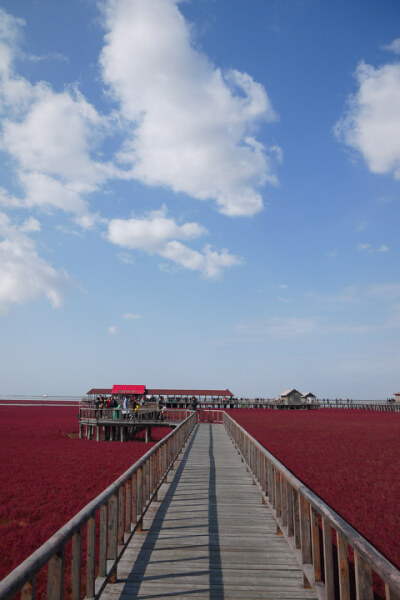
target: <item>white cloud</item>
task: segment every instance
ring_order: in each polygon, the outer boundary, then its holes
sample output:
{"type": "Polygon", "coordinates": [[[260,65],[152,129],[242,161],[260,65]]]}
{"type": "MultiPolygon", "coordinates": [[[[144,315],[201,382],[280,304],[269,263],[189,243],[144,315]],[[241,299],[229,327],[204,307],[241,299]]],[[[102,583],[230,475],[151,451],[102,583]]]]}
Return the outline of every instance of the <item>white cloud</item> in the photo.
{"type": "Polygon", "coordinates": [[[121,219],[114,219],[110,221],[108,235],[109,240],[121,246],[132,249],[142,249],[150,253],[157,253],[164,247],[166,242],[172,238],[177,239],[189,239],[196,238],[207,233],[207,230],[199,224],[193,222],[182,225],[178,225],[173,219],[166,216],[166,208],[164,205],[160,210],[152,211],[148,217],[131,218],[127,220],[121,219]]]}
{"type": "Polygon", "coordinates": [[[395,179],[400,179],[400,64],[387,64],[377,68],[362,62],[358,66],[356,72],[358,91],[348,99],[348,105],[346,114],[336,125],[334,131],[339,139],[362,155],[371,172],[378,174],[393,174],[395,179]]]}
{"type": "Polygon", "coordinates": [[[140,314],[129,313],[125,313],[124,315],[123,313],[123,318],[126,319],[133,320],[137,320],[142,318],[140,314]]]}
{"type": "Polygon", "coordinates": [[[385,253],[389,251],[389,247],[383,244],[375,249],[371,244],[365,243],[359,243],[357,246],[357,250],[362,252],[366,252],[370,254],[381,253],[385,253]]]}
{"type": "Polygon", "coordinates": [[[119,157],[130,171],[129,175],[149,185],[165,185],[178,192],[184,192],[197,199],[215,199],[221,212],[230,215],[251,215],[262,209],[263,202],[257,188],[267,182],[277,184],[273,163],[281,162],[282,152],[277,146],[266,148],[253,137],[258,121],[273,121],[277,118],[265,89],[247,74],[232,70],[224,74],[212,64],[205,54],[195,48],[190,38],[190,29],[176,6],[177,0],[107,0],[104,11],[105,43],[101,55],[103,79],[120,105],[122,113],[130,128],[130,137],[119,157]]]}
{"type": "Polygon", "coordinates": [[[326,256],[330,258],[336,258],[338,255],[338,249],[336,248],[326,253],[326,256]]]}
{"type": "Polygon", "coordinates": [[[288,285],[283,283],[284,284],[278,284],[274,286],[272,286],[276,289],[288,289],[289,286],[288,285]]]}
{"type": "Polygon", "coordinates": [[[46,210],[53,208],[61,209],[75,214],[80,225],[85,228],[91,226],[98,218],[90,213],[86,197],[100,188],[109,177],[119,177],[119,171],[110,163],[95,160],[95,155],[109,127],[108,119],[100,115],[75,87],[66,88],[58,94],[45,82],[32,84],[15,72],[14,61],[17,56],[22,55],[18,45],[23,22],[0,10],[0,149],[11,158],[22,195],[18,197],[5,189],[0,189],[0,205],[7,207],[40,207],[46,210]]]}
{"type": "Polygon", "coordinates": [[[400,299],[400,283],[396,282],[391,282],[393,283],[379,284],[375,285],[370,288],[370,294],[374,296],[378,297],[390,302],[394,300],[400,299]]]}
{"type": "Polygon", "coordinates": [[[364,243],[360,243],[357,245],[357,249],[360,251],[366,251],[370,253],[372,252],[372,248],[370,244],[364,243]]]}
{"type": "Polygon", "coordinates": [[[225,248],[218,252],[212,249],[210,245],[206,245],[201,253],[190,248],[178,240],[187,240],[200,237],[208,232],[205,228],[194,222],[185,223],[181,225],[177,224],[172,218],[167,217],[166,210],[164,206],[161,210],[153,211],[147,216],[128,219],[114,219],[109,222],[107,238],[113,243],[129,249],[143,250],[149,254],[156,254],[190,270],[198,270],[207,278],[213,278],[218,276],[223,268],[242,264],[242,260],[238,257],[230,254],[225,248]]]}
{"type": "Polygon", "coordinates": [[[115,335],[117,332],[117,327],[114,325],[108,327],[108,331],[110,335],[115,335]]]}
{"type": "Polygon", "coordinates": [[[400,38],[395,38],[389,45],[385,45],[381,47],[385,50],[386,50],[394,52],[396,54],[400,54],[400,38]]]}
{"type": "Polygon", "coordinates": [[[134,260],[131,254],[123,252],[119,253],[117,255],[120,261],[124,264],[133,264],[134,262],[134,260]]]}
{"type": "Polygon", "coordinates": [[[324,294],[319,292],[308,292],[307,297],[314,300],[319,304],[332,308],[340,308],[351,305],[359,303],[361,297],[360,292],[356,286],[348,286],[342,290],[337,293],[328,294],[324,294]]]}
{"type": "Polygon", "coordinates": [[[335,334],[354,335],[363,335],[373,333],[386,326],[358,325],[350,323],[331,323],[324,319],[313,317],[278,317],[268,319],[263,323],[259,323],[251,325],[240,325],[237,330],[243,335],[254,337],[270,337],[280,339],[290,339],[298,337],[335,334]]]}
{"type": "Polygon", "coordinates": [[[43,259],[38,256],[35,241],[26,234],[30,232],[40,231],[40,223],[35,219],[29,218],[20,226],[13,224],[5,214],[0,212],[0,312],[6,313],[12,305],[17,304],[22,305],[41,296],[45,296],[54,308],[61,306],[65,291],[70,285],[69,278],[65,273],[57,271],[43,259]]]}

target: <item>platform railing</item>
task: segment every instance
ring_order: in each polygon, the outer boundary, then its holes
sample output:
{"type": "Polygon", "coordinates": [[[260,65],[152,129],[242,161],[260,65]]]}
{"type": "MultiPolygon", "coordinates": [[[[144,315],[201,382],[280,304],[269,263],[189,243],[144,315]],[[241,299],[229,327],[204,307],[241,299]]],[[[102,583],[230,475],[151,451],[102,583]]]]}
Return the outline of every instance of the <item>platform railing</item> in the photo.
{"type": "Polygon", "coordinates": [[[165,413],[164,418],[167,422],[179,422],[187,418],[192,412],[190,409],[182,409],[168,408],[165,413]]]}
{"type": "Polygon", "coordinates": [[[116,408],[106,408],[84,407],[80,407],[79,410],[78,417],[80,421],[86,421],[90,420],[103,421],[125,420],[134,422],[144,420],[158,420],[160,411],[156,408],[140,408],[137,410],[131,408],[125,409],[120,407],[116,408]]]}
{"type": "Polygon", "coordinates": [[[208,409],[198,408],[196,414],[197,422],[206,423],[204,422],[211,423],[218,423],[223,424],[223,419],[224,411],[212,409],[208,409]]]}
{"type": "Polygon", "coordinates": [[[131,538],[137,530],[141,530],[144,515],[168,473],[196,423],[195,415],[191,414],[168,435],[153,447],[111,485],[87,505],[46,542],[0,582],[0,600],[8,600],[21,592],[21,600],[35,600],[37,575],[47,564],[47,600],[63,600],[64,588],[71,587],[71,600],[80,600],[82,596],[82,585],[86,590],[85,600],[98,598],[107,582],[115,580],[118,562],[131,538]],[[66,570],[66,546],[72,544],[72,561],[70,570],[66,570]],[[85,559],[81,548],[86,545],[87,550],[85,559]]]}
{"type": "Polygon", "coordinates": [[[400,600],[400,571],[320,498],[298,479],[281,463],[235,421],[227,413],[222,412],[224,424],[231,438],[259,484],[265,500],[270,506],[277,522],[279,532],[286,537],[303,570],[305,587],[313,586],[319,598],[326,600],[374,600],[373,588],[372,572],[376,573],[384,583],[386,600],[400,600]],[[349,560],[348,547],[354,551],[354,569],[349,560]]]}

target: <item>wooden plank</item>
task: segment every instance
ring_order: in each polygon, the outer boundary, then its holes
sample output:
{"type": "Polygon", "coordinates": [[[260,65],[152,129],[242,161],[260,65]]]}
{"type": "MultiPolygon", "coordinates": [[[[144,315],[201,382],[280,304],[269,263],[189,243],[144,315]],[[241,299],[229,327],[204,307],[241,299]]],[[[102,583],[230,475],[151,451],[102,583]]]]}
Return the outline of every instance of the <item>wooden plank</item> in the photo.
{"type": "Polygon", "coordinates": [[[86,598],[89,599],[94,598],[95,594],[96,563],[96,522],[95,515],[89,518],[87,525],[87,559],[86,582],[86,598]]]}
{"type": "Polygon", "coordinates": [[[101,507],[100,512],[99,552],[99,577],[106,577],[107,565],[107,530],[108,528],[107,523],[108,517],[107,510],[107,506],[106,504],[101,507]]]}
{"type": "Polygon", "coordinates": [[[334,568],[333,563],[333,548],[332,543],[331,528],[329,523],[326,519],[322,519],[323,540],[324,558],[324,574],[325,584],[326,600],[335,600],[334,568]]]}
{"type": "Polygon", "coordinates": [[[21,600],[35,600],[36,592],[36,577],[33,578],[33,579],[28,582],[22,587],[21,594],[21,600]]]}
{"type": "Polygon", "coordinates": [[[312,548],[312,556],[314,571],[314,577],[316,582],[320,583],[322,580],[321,555],[320,552],[320,531],[319,526],[318,515],[316,511],[311,507],[311,526],[312,548]]]}
{"type": "Polygon", "coordinates": [[[374,594],[373,595],[372,573],[370,565],[363,560],[355,550],[354,554],[355,566],[356,592],[356,600],[373,600],[374,594]]]}
{"type": "MultiPolygon", "coordinates": [[[[160,489],[161,507],[150,505],[144,520],[144,529],[133,536],[119,564],[117,583],[107,586],[100,600],[123,600],[152,597],[222,599],[270,598],[274,600],[315,600],[316,596],[312,590],[304,589],[302,572],[283,537],[275,536],[276,524],[268,508],[260,502],[260,493],[223,427],[218,425],[200,424],[192,439],[187,453],[179,456],[174,473],[174,484],[162,484],[160,489]]],[[[265,468],[265,488],[275,474],[244,437],[244,455],[250,459],[262,487],[265,468]]],[[[281,503],[286,498],[287,520],[291,512],[294,530],[293,490],[282,483],[281,503]]],[[[152,485],[157,481],[158,466],[153,464],[150,473],[156,473],[152,485]]],[[[140,479],[139,472],[136,477],[136,486],[140,479]]]]}
{"type": "Polygon", "coordinates": [[[80,600],[81,590],[81,579],[82,557],[82,533],[80,528],[72,537],[72,553],[71,574],[72,600],[80,600]]]}
{"type": "Polygon", "coordinates": [[[350,587],[349,568],[347,552],[347,544],[341,535],[337,531],[337,546],[338,554],[339,574],[339,578],[340,600],[351,600],[350,591],[350,587]]]}
{"type": "Polygon", "coordinates": [[[107,556],[108,559],[116,559],[117,555],[118,535],[118,496],[116,492],[110,499],[108,503],[108,517],[107,556]]]}
{"type": "Polygon", "coordinates": [[[65,547],[63,547],[61,551],[54,555],[50,560],[48,565],[47,584],[47,600],[63,600],[64,590],[64,580],[65,558],[65,547]]]}

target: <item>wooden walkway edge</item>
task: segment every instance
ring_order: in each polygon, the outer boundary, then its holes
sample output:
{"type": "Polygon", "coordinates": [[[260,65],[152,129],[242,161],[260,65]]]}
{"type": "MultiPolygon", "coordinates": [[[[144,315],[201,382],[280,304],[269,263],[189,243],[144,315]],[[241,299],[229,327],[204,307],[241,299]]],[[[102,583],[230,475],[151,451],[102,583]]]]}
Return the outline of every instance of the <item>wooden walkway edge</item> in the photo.
{"type": "Polygon", "coordinates": [[[223,426],[208,424],[197,424],[169,480],[160,490],[160,502],[154,502],[145,517],[143,530],[134,535],[118,565],[117,582],[106,585],[101,600],[145,600],[167,598],[203,600],[243,599],[260,600],[315,600],[315,591],[303,588],[303,574],[285,539],[276,534],[276,522],[267,506],[262,503],[262,497],[223,426]]]}

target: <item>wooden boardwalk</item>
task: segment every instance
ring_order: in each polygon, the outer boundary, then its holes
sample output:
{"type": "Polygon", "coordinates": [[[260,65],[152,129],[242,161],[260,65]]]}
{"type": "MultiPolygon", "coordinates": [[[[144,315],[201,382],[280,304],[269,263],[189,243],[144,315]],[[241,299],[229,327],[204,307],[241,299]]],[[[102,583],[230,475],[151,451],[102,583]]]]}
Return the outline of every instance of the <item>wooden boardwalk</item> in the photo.
{"type": "Polygon", "coordinates": [[[230,599],[309,600],[317,598],[313,590],[304,589],[302,573],[284,538],[277,535],[275,521],[266,505],[262,503],[261,495],[222,425],[199,424],[195,428],[176,467],[160,490],[161,502],[154,502],[144,521],[144,530],[134,535],[118,566],[117,582],[107,585],[102,595],[102,600],[120,600],[174,598],[181,600],[230,599]]]}

